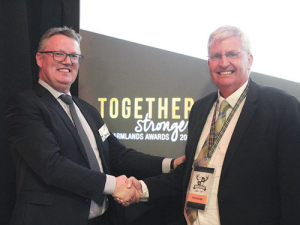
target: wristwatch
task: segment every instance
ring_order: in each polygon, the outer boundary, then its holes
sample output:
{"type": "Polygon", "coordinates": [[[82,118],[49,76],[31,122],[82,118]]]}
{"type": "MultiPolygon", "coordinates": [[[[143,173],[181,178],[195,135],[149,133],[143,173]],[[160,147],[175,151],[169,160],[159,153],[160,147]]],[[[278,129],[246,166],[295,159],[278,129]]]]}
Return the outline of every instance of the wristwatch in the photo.
{"type": "Polygon", "coordinates": [[[171,166],[170,164],[171,170],[174,170],[174,163],[175,159],[172,159],[171,162],[171,166]]]}

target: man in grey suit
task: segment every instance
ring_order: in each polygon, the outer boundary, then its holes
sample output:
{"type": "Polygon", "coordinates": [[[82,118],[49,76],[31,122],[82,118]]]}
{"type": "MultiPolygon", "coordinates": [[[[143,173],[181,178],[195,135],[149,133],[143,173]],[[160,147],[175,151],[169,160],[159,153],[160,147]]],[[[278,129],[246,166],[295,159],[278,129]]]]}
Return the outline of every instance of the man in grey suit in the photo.
{"type": "Polygon", "coordinates": [[[197,101],[190,112],[188,138],[185,154],[186,161],[169,174],[164,174],[139,182],[133,179],[133,183],[143,194],[142,199],[153,202],[163,196],[183,195],[182,201],[183,223],[198,225],[260,225],[283,225],[300,224],[300,118],[300,105],[298,99],[283,91],[275,88],[258,85],[249,78],[253,59],[249,41],[246,36],[239,28],[231,26],[225,26],[218,29],[210,35],[208,46],[208,65],[211,77],[219,90],[197,101]],[[217,129],[220,119],[224,118],[220,130],[217,129]],[[197,185],[196,178],[202,179],[201,185],[197,185]],[[226,109],[220,109],[223,101],[226,109]]]}
{"type": "Polygon", "coordinates": [[[140,196],[134,187],[130,188],[126,187],[127,177],[121,174],[143,178],[167,172],[172,162],[176,165],[180,160],[165,159],[140,153],[121,144],[108,129],[97,110],[86,102],[76,97],[71,98],[70,87],[77,77],[79,65],[83,58],[80,49],[80,43],[81,37],[71,29],[65,27],[51,29],[45,33],[40,42],[36,60],[39,67],[39,82],[31,89],[19,94],[8,102],[5,116],[8,132],[10,147],[15,162],[17,175],[17,193],[15,206],[10,225],[86,225],[122,224],[123,220],[112,197],[120,198],[129,203],[137,202],[140,196]],[[70,100],[68,103],[64,97],[70,100]]]}

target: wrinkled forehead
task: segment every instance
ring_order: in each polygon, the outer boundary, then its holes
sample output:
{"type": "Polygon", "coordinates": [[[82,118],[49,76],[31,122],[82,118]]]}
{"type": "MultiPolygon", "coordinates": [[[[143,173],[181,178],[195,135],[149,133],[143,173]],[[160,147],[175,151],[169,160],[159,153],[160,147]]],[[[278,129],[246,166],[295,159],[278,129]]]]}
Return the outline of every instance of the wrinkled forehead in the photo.
{"type": "Polygon", "coordinates": [[[225,53],[231,51],[239,51],[243,50],[243,47],[241,39],[239,36],[230,36],[230,37],[214,39],[210,44],[208,47],[208,53],[225,53]]]}

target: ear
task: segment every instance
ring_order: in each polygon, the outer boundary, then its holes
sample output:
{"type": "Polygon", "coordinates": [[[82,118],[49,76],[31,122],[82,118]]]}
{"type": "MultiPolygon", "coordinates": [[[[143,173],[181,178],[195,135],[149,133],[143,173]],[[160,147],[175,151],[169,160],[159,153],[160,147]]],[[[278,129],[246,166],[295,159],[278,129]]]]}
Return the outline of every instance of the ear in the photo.
{"type": "Polygon", "coordinates": [[[36,55],[36,59],[37,65],[41,68],[42,67],[43,55],[41,53],[37,53],[36,55]]]}
{"type": "Polygon", "coordinates": [[[248,57],[248,70],[251,70],[252,65],[253,61],[253,56],[251,53],[248,57]]]}

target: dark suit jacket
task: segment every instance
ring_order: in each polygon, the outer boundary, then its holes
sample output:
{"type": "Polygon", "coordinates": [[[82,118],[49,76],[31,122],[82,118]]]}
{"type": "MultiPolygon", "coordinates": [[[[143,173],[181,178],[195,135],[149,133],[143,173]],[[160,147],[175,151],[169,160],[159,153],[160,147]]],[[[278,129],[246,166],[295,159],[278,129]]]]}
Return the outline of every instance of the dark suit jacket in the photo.
{"type": "MultiPolygon", "coordinates": [[[[250,86],[248,95],[229,144],[223,165],[219,184],[218,199],[220,219],[222,225],[256,225],[260,224],[271,225],[285,225],[300,224],[300,104],[295,98],[278,89],[260,86],[250,80],[250,86]]],[[[212,93],[194,104],[189,120],[189,134],[186,149],[186,163],[181,165],[169,174],[147,179],[145,181],[149,189],[150,202],[165,195],[171,195],[183,193],[183,207],[195,152],[200,136],[210,110],[217,97],[217,93],[212,93]]]]}
{"type": "MultiPolygon", "coordinates": [[[[80,225],[87,224],[91,200],[101,204],[104,198],[103,192],[106,180],[106,174],[90,170],[88,160],[83,145],[69,117],[61,106],[48,90],[37,84],[34,88],[18,95],[7,103],[6,118],[10,147],[16,165],[17,177],[17,200],[12,217],[11,224],[16,225],[20,224],[29,225],[80,225]]],[[[156,175],[162,173],[162,158],[146,155],[127,148],[120,143],[112,134],[103,143],[98,131],[104,123],[96,109],[84,101],[74,97],[74,100],[89,124],[94,134],[97,144],[105,173],[116,175],[125,174],[129,176],[133,175],[139,178],[156,175]]],[[[109,201],[109,213],[115,210],[114,201],[109,201]]],[[[117,219],[117,214],[113,214],[112,218],[117,219]]]]}

